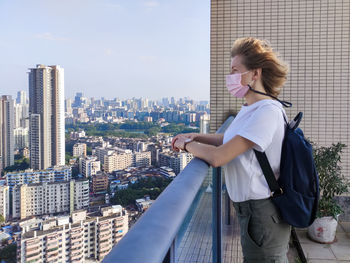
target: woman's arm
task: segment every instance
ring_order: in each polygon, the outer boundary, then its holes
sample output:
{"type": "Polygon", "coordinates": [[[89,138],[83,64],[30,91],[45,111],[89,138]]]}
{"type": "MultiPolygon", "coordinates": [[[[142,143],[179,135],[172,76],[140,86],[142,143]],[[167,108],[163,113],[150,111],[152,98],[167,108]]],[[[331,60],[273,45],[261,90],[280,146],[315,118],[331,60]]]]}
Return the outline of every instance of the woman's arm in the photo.
{"type": "Polygon", "coordinates": [[[198,134],[194,139],[194,140],[202,143],[211,145],[218,146],[222,145],[223,141],[223,134],[198,134]]]}
{"type": "MultiPolygon", "coordinates": [[[[217,147],[212,145],[205,144],[194,141],[190,142],[186,144],[186,150],[194,155],[194,156],[204,160],[214,167],[219,167],[224,165],[230,161],[254,146],[255,145],[253,142],[238,135],[228,141],[228,142],[217,147]]],[[[184,149],[185,138],[179,138],[175,143],[175,147],[180,149],[184,149]]]]}
{"type": "Polygon", "coordinates": [[[223,134],[210,134],[192,133],[183,133],[175,136],[172,141],[172,147],[174,151],[174,144],[176,140],[182,137],[183,138],[188,138],[193,140],[196,141],[207,144],[217,146],[221,145],[223,142],[223,134]]]}

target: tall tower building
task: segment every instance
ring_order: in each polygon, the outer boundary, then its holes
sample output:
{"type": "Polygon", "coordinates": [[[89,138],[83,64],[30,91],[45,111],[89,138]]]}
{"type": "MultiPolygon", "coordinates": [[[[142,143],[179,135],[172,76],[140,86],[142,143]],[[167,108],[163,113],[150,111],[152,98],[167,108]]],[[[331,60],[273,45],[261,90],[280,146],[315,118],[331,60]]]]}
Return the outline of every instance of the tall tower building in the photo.
{"type": "Polygon", "coordinates": [[[14,127],[14,102],[11,96],[4,95],[0,97],[0,171],[5,168],[14,164],[14,135],[13,131],[14,127]]]}
{"type": "Polygon", "coordinates": [[[18,91],[17,94],[16,103],[19,104],[27,104],[27,99],[26,92],[24,91],[18,91]]]}
{"type": "Polygon", "coordinates": [[[45,169],[54,165],[64,165],[65,161],[64,106],[64,69],[57,65],[53,66],[37,65],[37,67],[30,69],[29,76],[29,95],[30,133],[29,137],[30,151],[30,158],[31,168],[36,169],[45,169]]]}
{"type": "MultiPolygon", "coordinates": [[[[328,146],[339,141],[350,146],[350,74],[350,2],[341,0],[297,1],[273,0],[256,1],[246,0],[211,0],[210,81],[210,107],[211,113],[210,132],[214,133],[226,119],[230,115],[234,115],[240,110],[243,100],[237,99],[230,95],[225,86],[225,75],[230,73],[230,51],[233,43],[237,38],[250,36],[268,40],[274,49],[280,53],[282,58],[289,64],[290,72],[280,98],[293,102],[293,108],[286,110],[290,119],[300,111],[304,113],[304,117],[301,123],[301,127],[308,138],[322,146],[328,146]]],[[[342,166],[344,174],[350,178],[350,147],[344,150],[342,157],[342,166]]]]}

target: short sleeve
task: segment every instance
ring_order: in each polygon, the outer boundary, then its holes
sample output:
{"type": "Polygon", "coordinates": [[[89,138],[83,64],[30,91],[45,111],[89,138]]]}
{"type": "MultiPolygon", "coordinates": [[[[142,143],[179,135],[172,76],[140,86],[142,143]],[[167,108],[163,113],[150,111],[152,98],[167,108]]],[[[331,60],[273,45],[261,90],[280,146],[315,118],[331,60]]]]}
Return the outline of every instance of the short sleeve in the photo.
{"type": "Polygon", "coordinates": [[[278,123],[280,120],[281,110],[274,106],[270,105],[265,105],[256,109],[238,132],[237,134],[255,143],[255,149],[259,151],[264,151],[268,148],[272,141],[274,135],[278,127],[278,123]]]}

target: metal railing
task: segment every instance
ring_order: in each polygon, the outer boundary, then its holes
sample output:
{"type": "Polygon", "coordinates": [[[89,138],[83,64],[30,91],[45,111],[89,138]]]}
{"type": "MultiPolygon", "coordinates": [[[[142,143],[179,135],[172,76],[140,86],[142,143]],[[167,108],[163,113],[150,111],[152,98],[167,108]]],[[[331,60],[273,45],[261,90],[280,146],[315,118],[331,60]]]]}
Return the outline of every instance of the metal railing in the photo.
{"type": "MultiPolygon", "coordinates": [[[[194,158],[176,178],[169,185],[145,213],[104,259],[102,263],[138,263],[175,262],[177,238],[178,233],[191,206],[207,174],[209,167],[207,163],[200,159],[194,158]]],[[[213,176],[212,180],[213,189],[212,193],[213,197],[213,263],[220,263],[222,256],[221,231],[221,168],[213,168],[213,176]]],[[[230,116],[216,133],[223,133],[234,118],[230,116]]]]}

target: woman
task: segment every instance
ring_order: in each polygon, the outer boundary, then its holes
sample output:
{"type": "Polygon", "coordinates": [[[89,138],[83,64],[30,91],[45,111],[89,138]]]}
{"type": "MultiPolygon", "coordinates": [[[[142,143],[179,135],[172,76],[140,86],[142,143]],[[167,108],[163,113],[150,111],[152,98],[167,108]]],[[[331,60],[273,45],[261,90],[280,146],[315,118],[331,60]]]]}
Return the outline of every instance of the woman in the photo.
{"type": "Polygon", "coordinates": [[[270,199],[271,192],[254,153],[253,149],[265,152],[276,177],[278,178],[282,144],[285,126],[283,114],[285,113],[281,104],[277,97],[286,79],[288,68],[284,62],[280,60],[267,42],[252,37],[237,39],[234,43],[231,53],[231,74],[226,76],[226,87],[232,95],[239,98],[244,98],[246,102],[224,134],[180,134],[174,137],[172,145],[174,151],[184,150],[190,152],[195,156],[204,160],[214,167],[223,166],[228,193],[237,213],[241,231],[241,240],[244,262],[288,262],[287,255],[290,232],[290,226],[281,219],[278,211],[270,199]]]}

